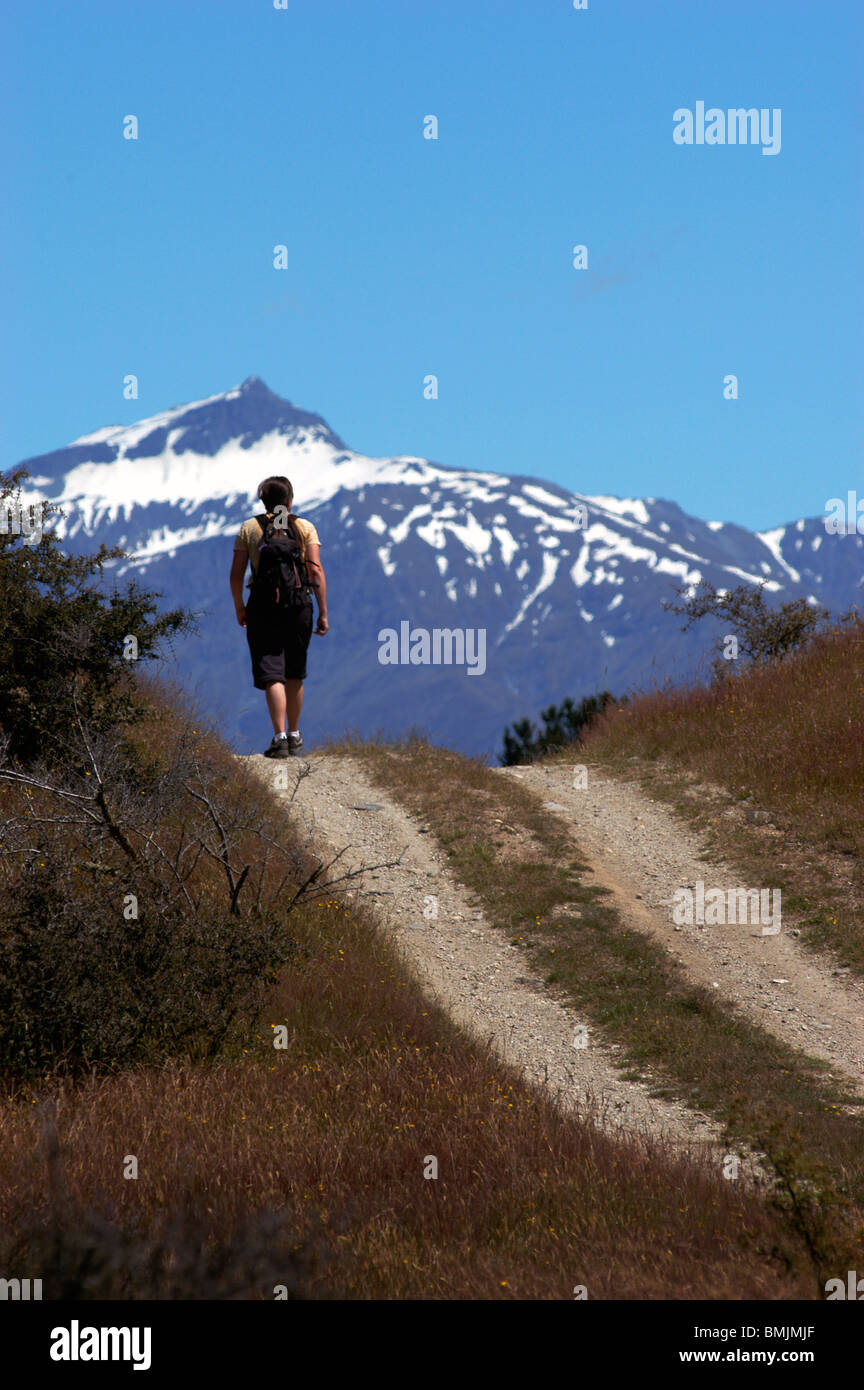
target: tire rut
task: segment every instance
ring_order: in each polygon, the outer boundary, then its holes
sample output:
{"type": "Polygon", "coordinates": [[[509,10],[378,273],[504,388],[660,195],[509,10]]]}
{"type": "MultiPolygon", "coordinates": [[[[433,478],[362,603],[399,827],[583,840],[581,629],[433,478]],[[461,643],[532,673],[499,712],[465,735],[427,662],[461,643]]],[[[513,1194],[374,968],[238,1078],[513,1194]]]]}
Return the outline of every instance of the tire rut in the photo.
{"type": "Polygon", "coordinates": [[[805,950],[798,940],[795,922],[782,914],[780,934],[763,936],[759,925],[675,925],[672,918],[673,895],[678,888],[693,888],[698,881],[723,889],[771,885],[742,885],[740,875],[727,865],[705,861],[706,847],[698,835],[635,785],[588,768],[587,787],[575,788],[570,768],[535,766],[498,769],[504,775],[517,778],[565,821],[573,833],[576,849],[590,864],[593,882],[609,890],[622,920],[657,939],[684,970],[690,981],[713,990],[726,1005],[794,1047],[829,1063],[832,1075],[845,1078],[860,1092],[864,1075],[864,985],[848,973],[805,950]]]}

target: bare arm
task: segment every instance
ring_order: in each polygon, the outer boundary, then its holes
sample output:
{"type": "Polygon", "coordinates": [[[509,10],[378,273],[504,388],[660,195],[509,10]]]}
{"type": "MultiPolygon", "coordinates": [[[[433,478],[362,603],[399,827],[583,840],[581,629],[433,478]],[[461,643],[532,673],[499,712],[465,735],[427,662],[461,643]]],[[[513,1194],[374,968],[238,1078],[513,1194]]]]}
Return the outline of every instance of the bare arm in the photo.
{"type": "Polygon", "coordinates": [[[315,631],[318,635],[325,635],[329,628],[327,605],[326,577],[320,558],[320,544],[311,544],[307,547],[305,561],[310,580],[315,589],[318,606],[318,618],[315,631]]]}
{"type": "Polygon", "coordinates": [[[230,578],[230,586],[235,608],[238,624],[244,627],[246,617],[243,596],[243,585],[246,568],[248,561],[248,552],[241,550],[234,550],[230,578]]]}

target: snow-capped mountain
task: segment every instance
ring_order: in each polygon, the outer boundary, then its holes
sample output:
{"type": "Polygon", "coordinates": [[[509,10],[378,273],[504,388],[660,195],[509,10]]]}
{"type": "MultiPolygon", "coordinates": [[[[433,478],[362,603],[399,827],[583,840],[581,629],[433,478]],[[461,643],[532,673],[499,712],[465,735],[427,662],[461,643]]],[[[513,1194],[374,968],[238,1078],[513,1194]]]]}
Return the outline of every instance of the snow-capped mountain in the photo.
{"type": "Polygon", "coordinates": [[[308,740],[351,730],[394,733],[421,726],[435,740],[476,754],[496,751],[504,725],[566,695],[577,697],[605,687],[617,693],[693,670],[710,634],[698,630],[682,636],[680,621],[660,608],[676,587],[705,577],[720,588],[763,579],[778,601],[801,594],[840,612],[861,599],[864,537],[827,535],[821,515],[757,535],[730,523],[695,520],[670,501],[582,495],[533,477],[474,471],[411,457],[369,458],[350,450],[320,416],[299,409],[252,376],[228,392],[162,412],[130,426],[105,427],[53,453],[26,460],[32,491],[62,504],[66,515],[58,527],[70,548],[85,549],[100,541],[124,546],[131,558],[120,567],[163,595],[166,605],[182,603],[201,613],[199,637],[187,639],[178,652],[179,675],[244,752],[270,738],[263,699],[252,687],[244,633],[237,627],[227,581],[233,538],[242,520],[260,511],[254,493],[263,476],[285,473],[295,486],[295,511],[318,527],[329,588],[331,634],[312,640],[304,727],[308,740]],[[485,630],[485,670],[465,664],[381,664],[381,631],[485,630]]]}

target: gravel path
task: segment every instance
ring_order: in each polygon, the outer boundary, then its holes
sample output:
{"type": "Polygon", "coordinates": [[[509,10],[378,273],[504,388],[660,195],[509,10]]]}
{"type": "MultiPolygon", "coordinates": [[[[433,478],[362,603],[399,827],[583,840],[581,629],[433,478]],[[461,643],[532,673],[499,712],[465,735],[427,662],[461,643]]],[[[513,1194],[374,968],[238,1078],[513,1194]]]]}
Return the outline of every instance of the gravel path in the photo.
{"type": "Polygon", "coordinates": [[[611,890],[623,920],[655,936],[680,963],[690,979],[715,990],[725,1002],[788,1043],[830,1063],[832,1072],[861,1086],[864,1075],[864,988],[856,978],[811,955],[799,944],[795,923],[784,914],[779,935],[762,935],[759,925],[673,925],[673,893],[702,881],[707,887],[769,887],[771,883],[743,885],[733,869],[704,860],[705,844],[673,814],[630,782],[618,781],[588,768],[587,788],[574,788],[572,767],[500,769],[501,774],[518,779],[571,826],[578,847],[592,866],[591,881],[611,890]]]}
{"type": "MultiPolygon", "coordinates": [[[[530,979],[524,953],[488,924],[450,872],[438,842],[370,780],[356,762],[344,756],[315,754],[308,759],[309,775],[301,781],[294,802],[310,828],[319,852],[347,849],[339,864],[368,870],[358,891],[369,901],[427,991],[459,1023],[532,1081],[548,1088],[563,1107],[594,1118],[608,1132],[626,1131],[669,1143],[677,1149],[713,1151],[717,1158],[720,1131],[715,1121],[674,1102],[652,1098],[646,1085],[624,1080],[616,1065],[616,1046],[605,1043],[587,1027],[587,1046],[574,1046],[582,1020],[568,1007],[551,997],[540,980],[530,979]],[[423,917],[432,897],[437,905],[437,919],[423,917]],[[398,858],[397,867],[377,870],[370,866],[398,858]]],[[[255,755],[249,760],[258,774],[273,787],[273,764],[255,755]]]]}

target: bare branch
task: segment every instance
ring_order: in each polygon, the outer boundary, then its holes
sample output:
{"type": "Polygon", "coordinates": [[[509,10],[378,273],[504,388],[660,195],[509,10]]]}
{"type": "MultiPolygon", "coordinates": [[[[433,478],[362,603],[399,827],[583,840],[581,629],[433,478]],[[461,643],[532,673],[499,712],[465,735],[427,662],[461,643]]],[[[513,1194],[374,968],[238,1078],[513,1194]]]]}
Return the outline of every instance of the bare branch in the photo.
{"type": "MultiPolygon", "coordinates": [[[[203,794],[195,791],[185,781],[183,785],[188,794],[205,806],[219,837],[222,849],[221,856],[214,853],[205,846],[206,851],[218,862],[222,864],[225,870],[232,899],[234,902],[236,891],[236,880],[230,857],[230,849],[222,821],[215,811],[211,800],[205,789],[203,794]]],[[[195,767],[198,777],[199,785],[203,786],[203,779],[196,762],[195,767]]]]}
{"type": "Polygon", "coordinates": [[[239,893],[247,876],[250,866],[246,864],[239,877],[236,887],[232,896],[230,912],[235,915],[239,915],[239,910],[237,904],[239,893]]]}
{"type": "Polygon", "coordinates": [[[61,800],[73,802],[78,805],[80,810],[90,819],[98,823],[102,822],[104,818],[95,811],[88,808],[88,804],[92,805],[96,800],[94,796],[76,793],[43,781],[29,774],[16,772],[8,769],[0,769],[0,781],[6,781],[13,784],[22,785],[47,793],[61,800]]]}
{"type": "Polygon", "coordinates": [[[195,911],[196,905],[189,893],[184,880],[180,874],[175,862],[173,862],[155,838],[155,834],[151,832],[145,839],[145,844],[152,845],[159,855],[168,866],[172,873],[190,908],[195,911]]]}

